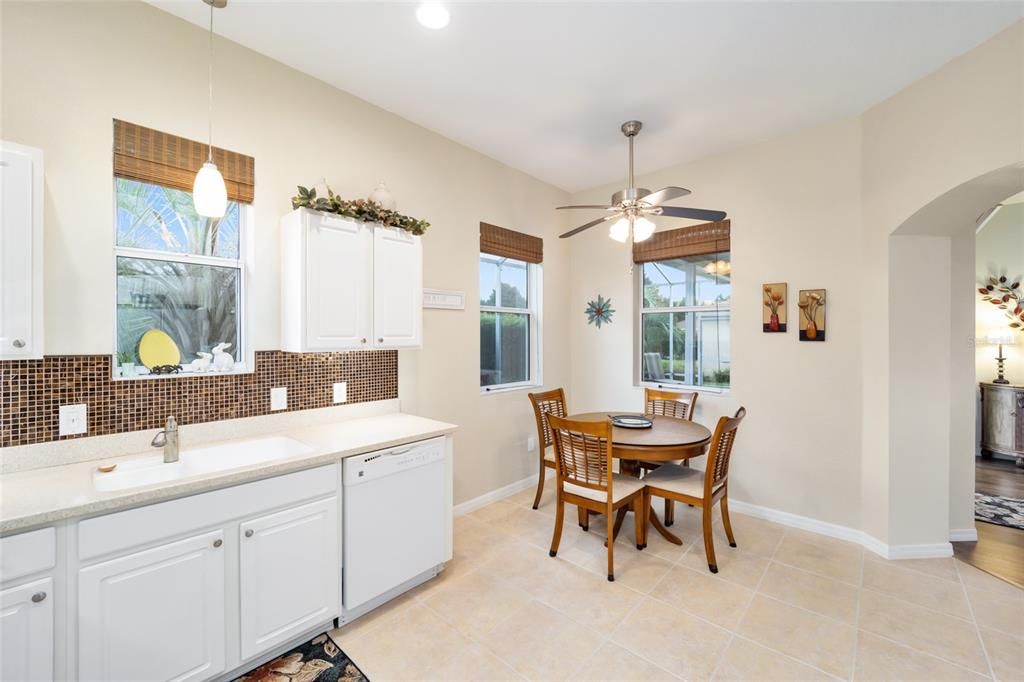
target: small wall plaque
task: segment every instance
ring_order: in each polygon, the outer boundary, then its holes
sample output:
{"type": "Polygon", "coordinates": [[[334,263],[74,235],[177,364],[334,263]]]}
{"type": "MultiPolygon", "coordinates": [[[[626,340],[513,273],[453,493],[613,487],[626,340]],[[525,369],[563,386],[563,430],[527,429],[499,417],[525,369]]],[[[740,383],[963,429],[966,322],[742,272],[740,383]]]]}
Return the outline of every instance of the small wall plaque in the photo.
{"type": "Polygon", "coordinates": [[[457,310],[463,310],[465,307],[465,297],[464,292],[452,290],[434,289],[429,289],[425,288],[423,292],[423,307],[427,308],[457,310]]]}

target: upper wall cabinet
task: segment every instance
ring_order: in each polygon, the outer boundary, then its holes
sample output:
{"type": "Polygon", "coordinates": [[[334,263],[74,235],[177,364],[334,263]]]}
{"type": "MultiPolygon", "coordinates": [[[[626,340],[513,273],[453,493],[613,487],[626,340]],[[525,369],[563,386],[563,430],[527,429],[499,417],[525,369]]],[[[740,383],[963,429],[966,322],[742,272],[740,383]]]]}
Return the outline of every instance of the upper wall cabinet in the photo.
{"type": "Polygon", "coordinates": [[[18,359],[41,358],[43,353],[43,154],[41,150],[0,140],[0,275],[0,359],[18,359]]]}
{"type": "Polygon", "coordinates": [[[291,352],[410,348],[420,347],[422,343],[422,240],[399,229],[386,228],[300,208],[283,217],[281,227],[282,279],[282,349],[291,352]]]}

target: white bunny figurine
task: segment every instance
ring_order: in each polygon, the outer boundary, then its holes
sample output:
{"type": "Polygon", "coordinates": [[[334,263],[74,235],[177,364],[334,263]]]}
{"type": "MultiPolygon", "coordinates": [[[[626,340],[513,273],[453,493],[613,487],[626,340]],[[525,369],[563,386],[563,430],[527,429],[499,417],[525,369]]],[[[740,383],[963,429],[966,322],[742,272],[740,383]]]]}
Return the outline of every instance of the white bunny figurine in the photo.
{"type": "Polygon", "coordinates": [[[231,343],[225,342],[216,345],[212,350],[213,354],[213,367],[214,371],[231,371],[234,366],[234,361],[232,356],[223,350],[231,346],[231,343]]]}
{"type": "Polygon", "coordinates": [[[213,357],[211,353],[203,352],[197,352],[198,357],[191,362],[190,367],[193,372],[205,372],[209,367],[213,357]]]}

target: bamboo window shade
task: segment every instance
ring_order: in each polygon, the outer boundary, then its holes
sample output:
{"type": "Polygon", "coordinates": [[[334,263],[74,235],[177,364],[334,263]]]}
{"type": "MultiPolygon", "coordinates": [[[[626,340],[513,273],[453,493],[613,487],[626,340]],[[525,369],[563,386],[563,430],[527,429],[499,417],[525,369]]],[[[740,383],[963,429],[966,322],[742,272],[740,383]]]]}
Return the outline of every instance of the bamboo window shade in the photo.
{"type": "Polygon", "coordinates": [[[633,245],[633,262],[640,263],[692,256],[717,254],[730,251],[730,220],[724,220],[655,233],[651,238],[633,245]]]}
{"type": "MultiPolygon", "coordinates": [[[[134,124],[114,119],[113,150],[114,176],[156,184],[179,190],[191,191],[196,174],[208,157],[208,144],[191,140],[134,124]]],[[[254,158],[249,156],[213,147],[213,160],[224,177],[229,200],[244,203],[252,203],[254,198],[254,158]]]]}
{"type": "Polygon", "coordinates": [[[480,223],[480,251],[491,255],[525,261],[529,263],[540,264],[543,260],[543,242],[541,238],[512,230],[485,223],[480,223]]]}

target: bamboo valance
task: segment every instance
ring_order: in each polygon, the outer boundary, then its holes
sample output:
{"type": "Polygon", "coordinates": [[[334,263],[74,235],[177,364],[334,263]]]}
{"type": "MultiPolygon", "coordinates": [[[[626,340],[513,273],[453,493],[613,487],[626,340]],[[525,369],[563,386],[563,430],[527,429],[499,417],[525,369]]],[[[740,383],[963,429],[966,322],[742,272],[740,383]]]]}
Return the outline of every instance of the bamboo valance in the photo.
{"type": "Polygon", "coordinates": [[[485,223],[480,223],[480,251],[488,254],[525,261],[531,263],[541,263],[543,259],[543,242],[541,238],[512,230],[485,223]]]}
{"type": "MultiPolygon", "coordinates": [[[[191,192],[196,173],[207,159],[207,144],[114,119],[113,148],[114,175],[191,192]]],[[[252,203],[254,196],[254,161],[253,157],[213,147],[213,160],[224,177],[229,200],[244,203],[252,203]]]]}
{"type": "Polygon", "coordinates": [[[730,251],[730,221],[726,220],[707,223],[655,233],[649,240],[633,244],[633,262],[639,263],[702,255],[716,254],[730,251]]]}

